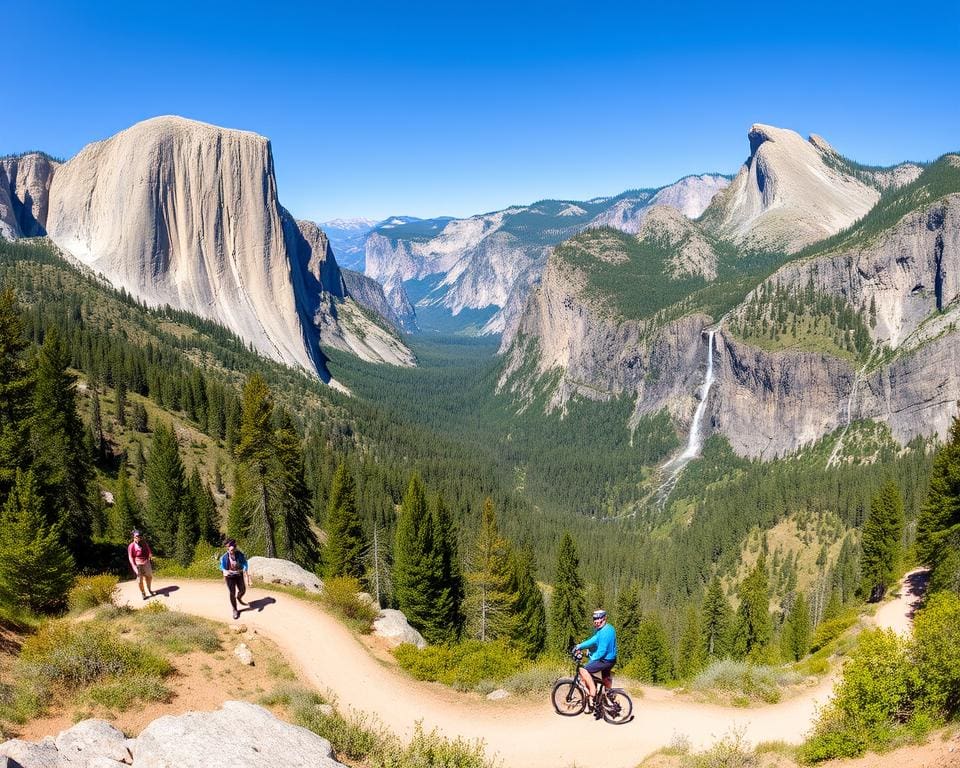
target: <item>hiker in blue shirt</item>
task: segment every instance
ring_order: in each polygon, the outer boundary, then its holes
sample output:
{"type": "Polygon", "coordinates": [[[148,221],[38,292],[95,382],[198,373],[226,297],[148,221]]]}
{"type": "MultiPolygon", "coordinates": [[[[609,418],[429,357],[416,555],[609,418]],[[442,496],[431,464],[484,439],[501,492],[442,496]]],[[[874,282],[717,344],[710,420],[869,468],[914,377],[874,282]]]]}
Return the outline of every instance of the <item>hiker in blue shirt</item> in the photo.
{"type": "Polygon", "coordinates": [[[249,577],[247,558],[236,546],[235,539],[228,539],[226,543],[227,550],[220,560],[220,568],[224,575],[225,581],[228,588],[234,619],[239,619],[238,601],[241,605],[247,605],[242,598],[245,593],[249,577]]]}
{"type": "MultiPolygon", "coordinates": [[[[573,650],[590,650],[590,660],[587,665],[580,668],[580,675],[592,701],[596,696],[596,687],[593,676],[594,673],[600,674],[607,691],[613,686],[610,671],[616,662],[617,654],[616,632],[613,626],[607,623],[606,611],[602,609],[593,611],[593,621],[596,632],[592,637],[575,646],[573,650]]],[[[594,717],[598,720],[602,718],[602,707],[594,705],[594,717]]]]}

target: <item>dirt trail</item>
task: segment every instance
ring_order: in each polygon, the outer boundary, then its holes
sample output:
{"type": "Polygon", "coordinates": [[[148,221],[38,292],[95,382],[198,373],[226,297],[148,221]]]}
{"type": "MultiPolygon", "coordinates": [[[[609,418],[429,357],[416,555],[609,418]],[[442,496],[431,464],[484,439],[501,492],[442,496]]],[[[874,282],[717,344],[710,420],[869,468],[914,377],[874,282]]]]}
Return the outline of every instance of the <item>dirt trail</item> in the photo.
{"type": "MultiPolygon", "coordinates": [[[[339,705],[373,714],[395,733],[409,736],[418,720],[428,729],[436,728],[449,737],[484,740],[489,754],[498,756],[506,768],[561,768],[574,765],[625,768],[636,766],[644,756],[683,735],[695,750],[703,749],[737,730],[750,742],[777,740],[798,743],[812,723],[816,707],[827,701],[833,680],[825,680],[799,697],[778,704],[755,709],[734,709],[685,701],[665,691],[651,688],[649,696],[635,699],[634,721],[616,727],[587,716],[568,718],[557,716],[547,700],[534,702],[509,699],[493,702],[472,694],[462,694],[435,684],[417,682],[378,661],[343,625],[315,605],[284,594],[253,588],[246,595],[252,606],[241,614],[241,621],[275,642],[306,682],[336,695],[339,705]]],[[[176,610],[219,621],[230,621],[230,607],[223,583],[201,581],[165,582],[157,579],[153,584],[167,594],[153,598],[176,610]]],[[[146,605],[133,582],[121,583],[116,602],[138,608],[146,605]]]]}

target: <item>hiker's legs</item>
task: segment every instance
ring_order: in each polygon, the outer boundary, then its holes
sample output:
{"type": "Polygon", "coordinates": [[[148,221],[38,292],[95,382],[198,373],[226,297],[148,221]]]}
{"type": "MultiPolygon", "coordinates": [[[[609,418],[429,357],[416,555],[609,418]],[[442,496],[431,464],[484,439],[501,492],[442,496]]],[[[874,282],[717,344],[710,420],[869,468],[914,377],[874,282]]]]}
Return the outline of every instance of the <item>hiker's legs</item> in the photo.
{"type": "MultiPolygon", "coordinates": [[[[237,609],[236,595],[238,587],[238,582],[237,578],[233,576],[227,576],[225,579],[228,589],[229,597],[232,608],[236,613],[237,609]]],[[[239,582],[239,585],[242,586],[242,582],[239,582]]]]}
{"type": "Polygon", "coordinates": [[[246,590],[246,580],[244,575],[240,574],[237,578],[237,598],[240,603],[246,606],[246,604],[242,599],[245,594],[246,590]]]}

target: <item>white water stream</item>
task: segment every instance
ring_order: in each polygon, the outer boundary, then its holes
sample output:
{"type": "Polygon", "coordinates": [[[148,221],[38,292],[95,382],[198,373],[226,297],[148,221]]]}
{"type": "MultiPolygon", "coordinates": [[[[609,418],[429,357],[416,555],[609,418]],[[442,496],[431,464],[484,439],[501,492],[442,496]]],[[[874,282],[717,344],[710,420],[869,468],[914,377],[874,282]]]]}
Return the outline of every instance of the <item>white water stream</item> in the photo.
{"type": "Polygon", "coordinates": [[[686,448],[682,452],[663,465],[661,469],[667,473],[667,477],[657,490],[655,495],[660,505],[664,503],[676,484],[682,470],[691,460],[699,455],[703,442],[701,423],[707,407],[710,390],[714,381],[714,344],[716,328],[708,331],[707,365],[704,380],[699,390],[699,400],[692,420],[686,448]]]}

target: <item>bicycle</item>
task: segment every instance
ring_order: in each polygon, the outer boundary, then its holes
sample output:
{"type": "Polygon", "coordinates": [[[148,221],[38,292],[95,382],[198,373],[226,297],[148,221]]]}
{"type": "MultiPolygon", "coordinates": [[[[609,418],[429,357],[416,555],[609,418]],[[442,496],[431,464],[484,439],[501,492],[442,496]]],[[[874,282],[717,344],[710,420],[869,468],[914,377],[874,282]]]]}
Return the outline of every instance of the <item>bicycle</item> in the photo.
{"type": "MultiPolygon", "coordinates": [[[[578,650],[571,654],[576,663],[573,678],[561,678],[556,681],[552,691],[551,699],[556,712],[563,716],[577,716],[585,711],[593,712],[593,703],[590,699],[588,692],[580,677],[579,672],[582,666],[583,652],[578,650]]],[[[603,719],[612,724],[622,724],[632,720],[633,699],[622,689],[618,688],[606,689],[600,676],[593,675],[597,688],[597,700],[601,702],[603,719]]]]}

